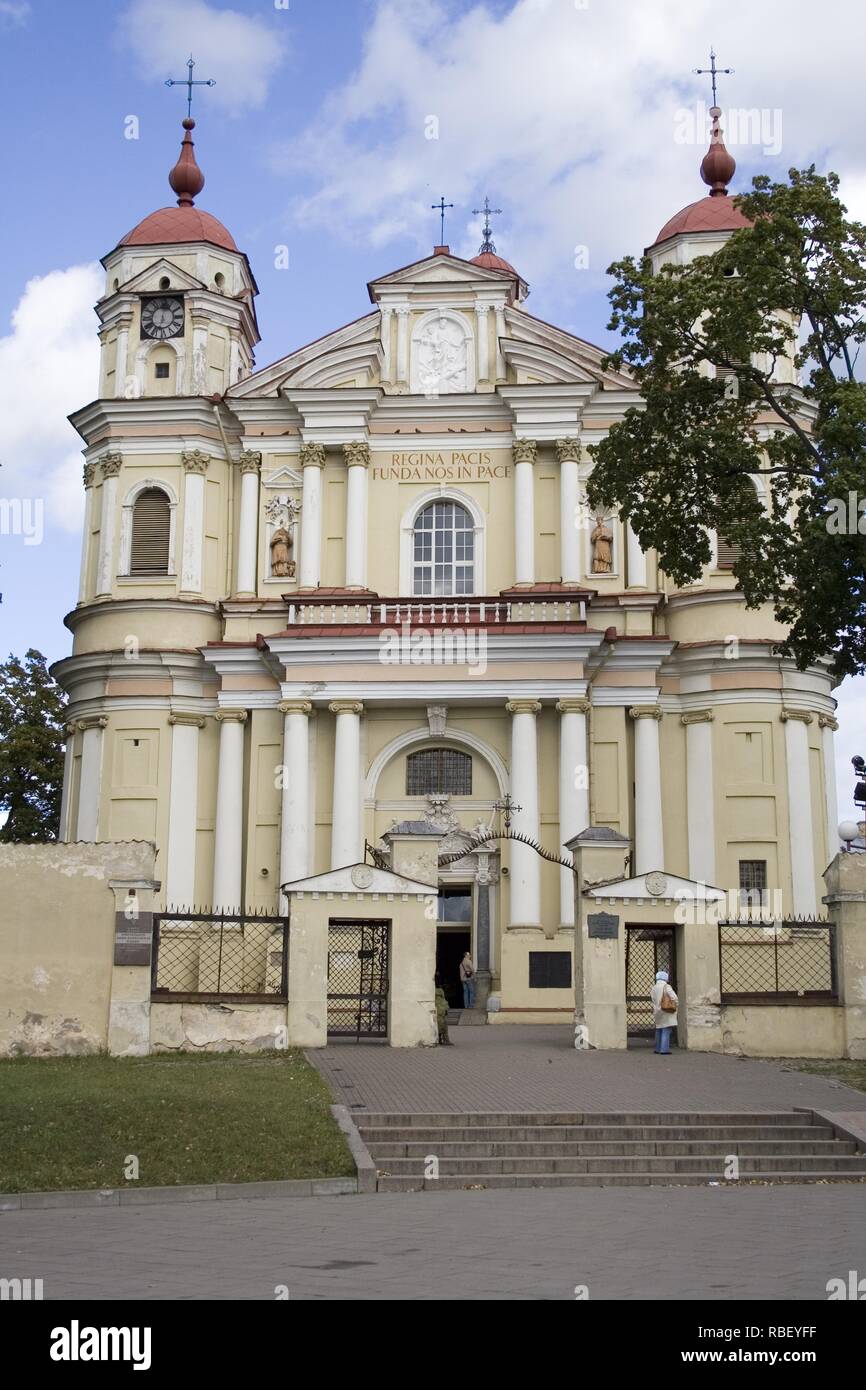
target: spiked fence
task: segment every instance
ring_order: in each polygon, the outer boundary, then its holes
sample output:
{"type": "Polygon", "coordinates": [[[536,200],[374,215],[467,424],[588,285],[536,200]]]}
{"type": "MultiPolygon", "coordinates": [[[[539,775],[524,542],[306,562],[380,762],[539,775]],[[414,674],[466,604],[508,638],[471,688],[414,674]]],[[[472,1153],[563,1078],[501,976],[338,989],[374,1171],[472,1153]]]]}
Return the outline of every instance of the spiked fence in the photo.
{"type": "Polygon", "coordinates": [[[152,999],[167,1002],[274,1002],[288,998],[288,918],[254,910],[228,910],[217,913],[207,910],[168,911],[154,916],[151,974],[152,999]]]}
{"type": "Polygon", "coordinates": [[[721,994],[722,1002],[827,1002],[837,999],[834,923],[809,918],[791,917],[770,922],[748,919],[719,923],[718,930],[721,994]]]}

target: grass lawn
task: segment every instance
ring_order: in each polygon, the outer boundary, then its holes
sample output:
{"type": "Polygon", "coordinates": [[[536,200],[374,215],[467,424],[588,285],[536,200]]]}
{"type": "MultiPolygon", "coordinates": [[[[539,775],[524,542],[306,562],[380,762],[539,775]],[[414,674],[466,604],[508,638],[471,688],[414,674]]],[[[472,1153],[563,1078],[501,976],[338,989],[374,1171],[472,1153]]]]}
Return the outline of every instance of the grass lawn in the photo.
{"type": "Polygon", "coordinates": [[[866,1060],[834,1059],[784,1059],[784,1064],[800,1070],[819,1075],[842,1082],[854,1089],[866,1091],[866,1060]]]}
{"type": "Polygon", "coordinates": [[[346,1142],[330,1114],[331,1097],[323,1080],[297,1049],[251,1055],[235,1053],[165,1054],[127,1060],[100,1056],[68,1058],[19,1058],[0,1061],[0,1192],[118,1187],[128,1186],[123,1170],[129,1154],[139,1158],[139,1186],[352,1176],[355,1171],[346,1142]]]}

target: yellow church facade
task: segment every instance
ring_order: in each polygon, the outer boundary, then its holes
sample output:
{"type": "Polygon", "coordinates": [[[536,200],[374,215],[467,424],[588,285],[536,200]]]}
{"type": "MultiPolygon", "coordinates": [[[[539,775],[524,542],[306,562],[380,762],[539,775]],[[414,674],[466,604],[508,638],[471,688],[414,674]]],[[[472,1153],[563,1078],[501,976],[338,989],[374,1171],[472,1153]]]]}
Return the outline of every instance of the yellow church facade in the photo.
{"type": "MultiPolygon", "coordinates": [[[[179,204],[150,215],[104,259],[99,396],[71,417],[84,441],[86,513],[78,602],[67,617],[74,649],[54,670],[70,697],[61,839],[156,842],[161,907],[282,910],[282,885],[375,859],[392,827],[408,823],[438,833],[437,961],[451,988],[464,949],[477,961],[490,1009],[509,1021],[571,1019],[574,892],[571,870],[536,853],[565,858],[564,843],[592,825],[623,835],[622,876],[660,873],[770,900],[779,915],[820,913],[823,871],[836,852],[832,680],[823,664],[801,672],[774,652],[782,633],[769,610],[746,610],[723,537],[699,583],[675,588],[620,517],[592,515],[584,502],[590,450],[640,397],[630,377],[604,368],[602,350],[531,315],[524,278],[489,246],[469,261],[440,246],[429,256],[369,282],[370,313],[257,371],[256,280],[228,230],[193,203],[201,183],[188,124],[172,182],[179,204]],[[480,838],[508,823],[525,840],[480,838]]],[[[657,264],[712,251],[737,225],[730,206],[673,219],[650,252],[657,264]]]]}

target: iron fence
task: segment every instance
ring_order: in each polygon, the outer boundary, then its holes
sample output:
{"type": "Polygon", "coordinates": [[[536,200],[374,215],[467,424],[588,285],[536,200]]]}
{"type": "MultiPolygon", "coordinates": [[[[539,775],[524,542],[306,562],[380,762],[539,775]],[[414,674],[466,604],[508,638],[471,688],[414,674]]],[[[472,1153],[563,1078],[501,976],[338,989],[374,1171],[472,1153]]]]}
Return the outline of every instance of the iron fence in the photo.
{"type": "Polygon", "coordinates": [[[351,920],[330,920],[328,934],[328,1035],[338,1037],[388,1037],[389,948],[390,920],[351,920]]]}
{"type": "Polygon", "coordinates": [[[151,975],[152,997],[175,1002],[200,1001],[269,1002],[288,999],[288,917],[246,912],[214,913],[190,911],[162,913],[154,917],[151,975]]]}
{"type": "Polygon", "coordinates": [[[721,994],[723,1002],[832,1001],[837,997],[834,923],[782,918],[766,925],[756,921],[728,922],[720,923],[718,929],[721,994]]]}

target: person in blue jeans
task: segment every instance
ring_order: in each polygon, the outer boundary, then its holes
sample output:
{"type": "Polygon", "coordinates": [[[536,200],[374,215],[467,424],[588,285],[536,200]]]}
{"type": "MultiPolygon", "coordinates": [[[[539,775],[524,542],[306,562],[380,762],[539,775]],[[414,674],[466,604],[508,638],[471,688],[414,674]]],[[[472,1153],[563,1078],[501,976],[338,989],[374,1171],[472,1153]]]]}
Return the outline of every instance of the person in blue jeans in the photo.
{"type": "Polygon", "coordinates": [[[464,1008],[469,1009],[474,1007],[475,999],[475,977],[474,966],[468,950],[461,961],[459,971],[463,994],[464,1008]]]}
{"type": "Polygon", "coordinates": [[[668,972],[660,969],[656,974],[656,980],[651,991],[651,998],[655,1031],[655,1045],[654,1050],[657,1055],[670,1056],[671,1030],[678,1025],[676,1007],[679,999],[670,985],[668,972]],[[662,1006],[663,1001],[675,1006],[673,1011],[665,1010],[662,1006]]]}

